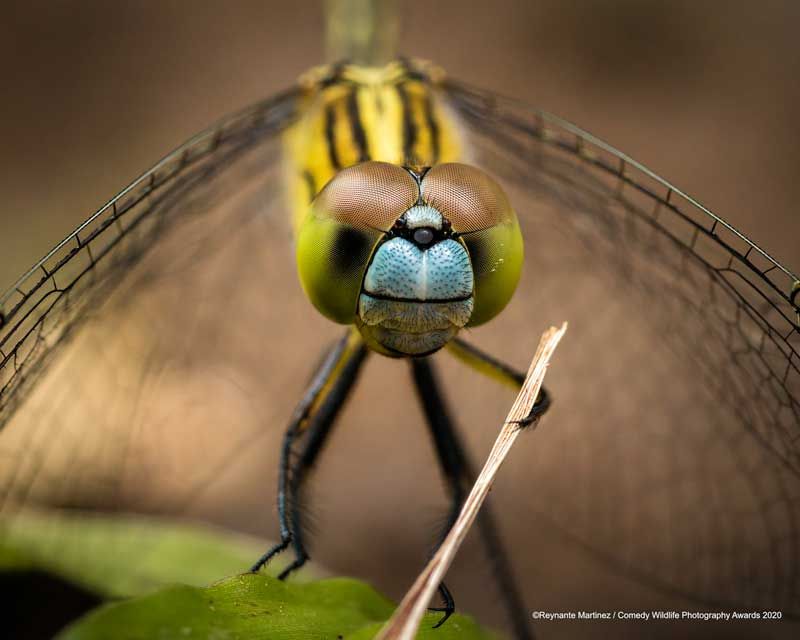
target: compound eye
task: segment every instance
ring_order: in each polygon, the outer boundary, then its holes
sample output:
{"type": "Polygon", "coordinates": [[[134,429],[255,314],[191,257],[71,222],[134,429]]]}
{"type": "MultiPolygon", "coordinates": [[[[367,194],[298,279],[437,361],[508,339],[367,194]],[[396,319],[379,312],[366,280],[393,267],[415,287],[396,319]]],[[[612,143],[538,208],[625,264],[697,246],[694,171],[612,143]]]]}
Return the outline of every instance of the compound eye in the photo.
{"type": "Polygon", "coordinates": [[[492,178],[477,168],[458,163],[447,163],[431,168],[421,182],[423,200],[437,209],[450,224],[452,230],[465,245],[470,256],[475,282],[474,307],[469,326],[477,326],[497,315],[509,302],[520,278],[523,259],[523,242],[516,215],[501,186],[492,178]]]}
{"type": "Polygon", "coordinates": [[[298,229],[296,255],[301,284],[312,303],[325,316],[339,323],[348,324],[354,321],[358,299],[364,276],[374,249],[386,231],[390,230],[400,216],[418,200],[419,190],[416,181],[402,168],[384,162],[367,162],[342,170],[328,183],[311,203],[309,211],[298,229]]]}
{"type": "Polygon", "coordinates": [[[491,177],[475,167],[458,163],[445,163],[434,167],[428,171],[421,183],[423,200],[433,205],[450,222],[453,231],[459,234],[469,233],[501,224],[514,222],[516,217],[509,201],[500,185],[491,177]]]}
{"type": "Polygon", "coordinates": [[[419,194],[419,188],[416,182],[407,171],[398,166],[382,162],[371,161],[343,169],[325,186],[312,203],[312,214],[318,217],[324,217],[356,227],[377,229],[388,231],[399,217],[417,201],[419,194]]]}

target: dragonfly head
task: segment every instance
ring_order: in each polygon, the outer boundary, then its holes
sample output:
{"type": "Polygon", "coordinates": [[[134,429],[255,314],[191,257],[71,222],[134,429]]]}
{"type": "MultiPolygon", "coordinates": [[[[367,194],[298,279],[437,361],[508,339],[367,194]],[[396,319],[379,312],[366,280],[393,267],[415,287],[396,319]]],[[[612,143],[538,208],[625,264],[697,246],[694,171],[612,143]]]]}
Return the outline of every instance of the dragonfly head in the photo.
{"type": "Polygon", "coordinates": [[[444,346],[462,327],[480,325],[498,314],[508,303],[519,280],[523,256],[522,239],[517,218],[500,186],[490,176],[471,166],[451,162],[419,170],[373,161],[343,169],[316,196],[297,236],[297,260],[301,284],[313,304],[324,315],[337,322],[356,325],[371,348],[388,356],[424,356],[444,346]]]}

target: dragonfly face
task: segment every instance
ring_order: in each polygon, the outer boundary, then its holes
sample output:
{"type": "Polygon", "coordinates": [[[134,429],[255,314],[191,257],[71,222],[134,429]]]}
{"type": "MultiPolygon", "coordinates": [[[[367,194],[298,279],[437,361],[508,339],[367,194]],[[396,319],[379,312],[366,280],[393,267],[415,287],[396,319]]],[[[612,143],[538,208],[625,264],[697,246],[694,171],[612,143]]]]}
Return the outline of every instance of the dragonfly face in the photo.
{"type": "Polygon", "coordinates": [[[311,210],[299,229],[297,248],[298,269],[303,288],[315,307],[324,315],[338,323],[355,324],[371,349],[393,357],[426,355],[441,348],[465,326],[484,323],[503,309],[515,290],[522,268],[523,248],[517,217],[500,186],[482,171],[461,163],[446,163],[430,168],[408,168],[373,160],[344,169],[331,180],[312,202],[311,210]]]}

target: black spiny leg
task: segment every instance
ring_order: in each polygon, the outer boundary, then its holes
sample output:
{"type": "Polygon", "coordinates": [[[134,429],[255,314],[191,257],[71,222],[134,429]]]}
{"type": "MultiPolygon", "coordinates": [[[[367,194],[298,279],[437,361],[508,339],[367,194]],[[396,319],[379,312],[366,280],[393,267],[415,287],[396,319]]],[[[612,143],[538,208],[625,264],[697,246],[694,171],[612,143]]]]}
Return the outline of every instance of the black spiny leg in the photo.
{"type": "MultiPolygon", "coordinates": [[[[467,493],[474,481],[474,471],[452,421],[430,359],[413,359],[411,363],[413,377],[417,393],[423,407],[443,473],[450,489],[452,504],[447,527],[443,534],[444,538],[457,517],[467,493]]],[[[519,590],[513,577],[510,564],[487,500],[478,514],[479,531],[493,565],[493,571],[497,580],[517,638],[523,640],[531,640],[533,636],[531,624],[519,590]]],[[[451,608],[437,626],[443,623],[452,612],[451,608]]],[[[443,584],[440,591],[448,592],[443,584]]]]}
{"type": "MultiPolygon", "coordinates": [[[[515,390],[519,390],[524,382],[526,374],[517,370],[459,338],[455,338],[447,344],[448,351],[454,355],[462,362],[479,373],[515,390]]],[[[529,414],[518,423],[523,427],[528,427],[544,415],[551,405],[551,396],[543,386],[540,393],[529,414]]]]}
{"type": "Polygon", "coordinates": [[[326,356],[294,412],[289,426],[285,434],[280,461],[277,501],[281,541],[263,555],[250,570],[256,572],[277,554],[284,550],[291,544],[295,552],[295,560],[281,572],[278,577],[284,579],[308,560],[308,554],[304,545],[299,496],[306,473],[312,467],[339,412],[352,389],[367,353],[366,348],[356,332],[349,331],[326,356]],[[305,437],[304,445],[296,459],[292,461],[293,448],[301,434],[305,437]]]}

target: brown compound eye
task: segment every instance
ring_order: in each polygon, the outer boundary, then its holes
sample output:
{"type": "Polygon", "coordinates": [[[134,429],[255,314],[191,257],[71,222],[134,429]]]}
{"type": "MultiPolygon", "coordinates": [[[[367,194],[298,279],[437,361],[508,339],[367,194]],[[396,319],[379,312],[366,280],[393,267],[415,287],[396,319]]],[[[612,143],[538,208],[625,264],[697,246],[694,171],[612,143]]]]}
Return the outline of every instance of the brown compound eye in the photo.
{"type": "Polygon", "coordinates": [[[374,249],[403,213],[417,202],[419,195],[418,183],[401,167],[381,162],[366,162],[342,170],[327,184],[311,203],[308,213],[299,226],[296,243],[296,257],[301,283],[310,300],[321,313],[334,321],[346,324],[353,323],[362,282],[374,249]]]}
{"type": "Polygon", "coordinates": [[[419,188],[416,182],[407,171],[398,166],[382,162],[371,161],[343,169],[325,186],[312,203],[312,214],[351,225],[357,228],[369,228],[389,231],[399,217],[418,200],[419,188]]]}
{"type": "Polygon", "coordinates": [[[468,233],[506,223],[513,224],[517,218],[502,188],[495,180],[481,170],[474,167],[458,163],[445,163],[434,167],[428,171],[421,183],[423,199],[433,204],[451,224],[453,231],[460,234],[468,233]]]}
{"type": "Polygon", "coordinates": [[[459,163],[447,163],[432,167],[421,181],[422,199],[436,208],[450,224],[452,231],[465,246],[469,254],[475,281],[474,309],[470,321],[470,326],[480,325],[498,314],[511,299],[520,277],[524,253],[522,237],[516,215],[501,186],[491,177],[479,169],[459,163]]]}

